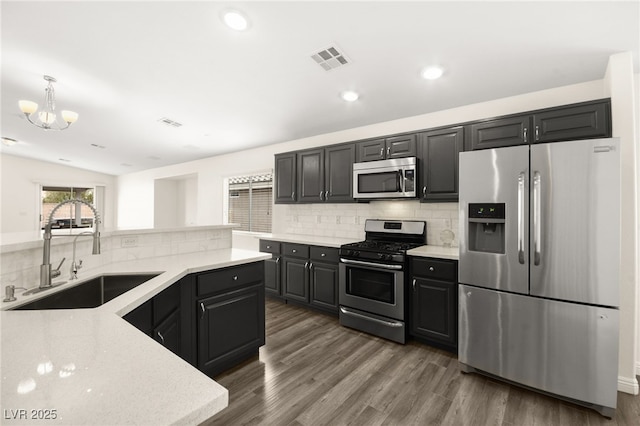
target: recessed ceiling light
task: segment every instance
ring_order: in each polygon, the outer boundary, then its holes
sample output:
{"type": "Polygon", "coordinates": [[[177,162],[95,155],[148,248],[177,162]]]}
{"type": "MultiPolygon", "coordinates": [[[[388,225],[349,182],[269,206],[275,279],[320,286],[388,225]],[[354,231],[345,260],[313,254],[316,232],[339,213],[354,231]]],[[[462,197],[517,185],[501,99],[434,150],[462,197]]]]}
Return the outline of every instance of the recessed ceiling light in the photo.
{"type": "Polygon", "coordinates": [[[2,143],[7,146],[12,146],[18,143],[18,141],[12,138],[4,137],[2,137],[2,143]]]}
{"type": "Polygon", "coordinates": [[[351,102],[358,100],[359,96],[360,95],[356,92],[352,91],[344,91],[346,92],[342,92],[341,96],[344,101],[351,102]]]}
{"type": "Polygon", "coordinates": [[[243,14],[235,10],[225,11],[222,18],[224,23],[230,28],[237,31],[245,31],[248,27],[248,20],[243,14]]]}
{"type": "Polygon", "coordinates": [[[440,78],[443,74],[443,69],[440,67],[436,66],[432,66],[427,68],[423,70],[422,75],[423,79],[434,80],[440,78]]]}

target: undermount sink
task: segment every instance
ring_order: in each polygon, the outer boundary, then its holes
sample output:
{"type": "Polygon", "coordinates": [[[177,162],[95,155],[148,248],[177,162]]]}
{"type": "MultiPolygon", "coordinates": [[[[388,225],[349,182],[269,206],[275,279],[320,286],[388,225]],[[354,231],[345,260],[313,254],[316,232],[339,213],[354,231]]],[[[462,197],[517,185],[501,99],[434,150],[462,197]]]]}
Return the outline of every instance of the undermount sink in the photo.
{"type": "Polygon", "coordinates": [[[78,285],[49,295],[29,303],[17,307],[12,310],[32,310],[65,309],[94,308],[99,306],[113,299],[134,288],[155,277],[160,274],[157,273],[153,274],[106,275],[100,276],[78,285]]]}

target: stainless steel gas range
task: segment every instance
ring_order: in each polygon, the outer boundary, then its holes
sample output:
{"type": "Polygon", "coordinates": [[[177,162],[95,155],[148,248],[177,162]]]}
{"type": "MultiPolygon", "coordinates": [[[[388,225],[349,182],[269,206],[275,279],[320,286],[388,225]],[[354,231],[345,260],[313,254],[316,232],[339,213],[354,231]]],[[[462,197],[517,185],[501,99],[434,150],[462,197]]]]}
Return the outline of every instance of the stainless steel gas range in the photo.
{"type": "Polygon", "coordinates": [[[408,262],[406,251],[413,248],[426,244],[426,221],[367,219],[365,225],[366,240],[340,246],[339,285],[339,316],[340,324],[404,344],[406,340],[407,294],[407,276],[408,262]]]}

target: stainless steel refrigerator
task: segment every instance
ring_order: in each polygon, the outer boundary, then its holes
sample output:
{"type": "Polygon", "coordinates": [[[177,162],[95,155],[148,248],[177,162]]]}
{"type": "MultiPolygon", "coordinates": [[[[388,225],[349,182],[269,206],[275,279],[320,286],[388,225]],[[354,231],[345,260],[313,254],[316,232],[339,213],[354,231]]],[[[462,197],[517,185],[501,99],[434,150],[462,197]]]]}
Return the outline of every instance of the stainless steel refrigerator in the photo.
{"type": "Polygon", "coordinates": [[[539,144],[460,153],[459,359],[462,371],[484,373],[593,408],[608,418],[615,414],[617,391],[619,323],[620,205],[620,142],[614,138],[539,144]]]}

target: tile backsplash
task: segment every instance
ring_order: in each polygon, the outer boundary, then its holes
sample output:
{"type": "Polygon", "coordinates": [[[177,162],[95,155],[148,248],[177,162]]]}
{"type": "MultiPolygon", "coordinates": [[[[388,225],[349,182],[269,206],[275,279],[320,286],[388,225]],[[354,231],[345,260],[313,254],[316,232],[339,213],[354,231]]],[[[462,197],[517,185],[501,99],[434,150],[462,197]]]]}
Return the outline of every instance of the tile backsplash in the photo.
{"type": "Polygon", "coordinates": [[[360,239],[364,239],[364,224],[366,219],[392,219],[425,220],[427,224],[427,244],[442,246],[441,233],[446,230],[452,231],[454,235],[452,246],[458,247],[458,228],[459,218],[458,203],[421,203],[417,200],[403,201],[374,201],[367,203],[333,204],[308,204],[274,205],[273,233],[295,234],[360,239]]]}
{"type": "MultiPolygon", "coordinates": [[[[220,229],[201,227],[192,229],[176,230],[149,230],[125,232],[119,231],[110,235],[103,234],[101,238],[101,255],[92,255],[92,238],[88,236],[78,237],[76,245],[76,260],[82,259],[83,264],[78,276],[82,276],[84,270],[88,270],[111,263],[139,259],[220,249],[231,248],[232,242],[231,228],[225,227],[220,229]]],[[[36,244],[27,242],[22,249],[18,243],[12,250],[3,249],[0,259],[0,280],[3,296],[5,286],[10,285],[29,288],[39,286],[40,266],[43,262],[43,253],[42,240],[36,244]]],[[[62,259],[67,258],[61,268],[62,274],[60,279],[68,281],[73,255],[73,237],[53,237],[51,248],[51,260],[52,268],[56,268],[62,259]]]]}

